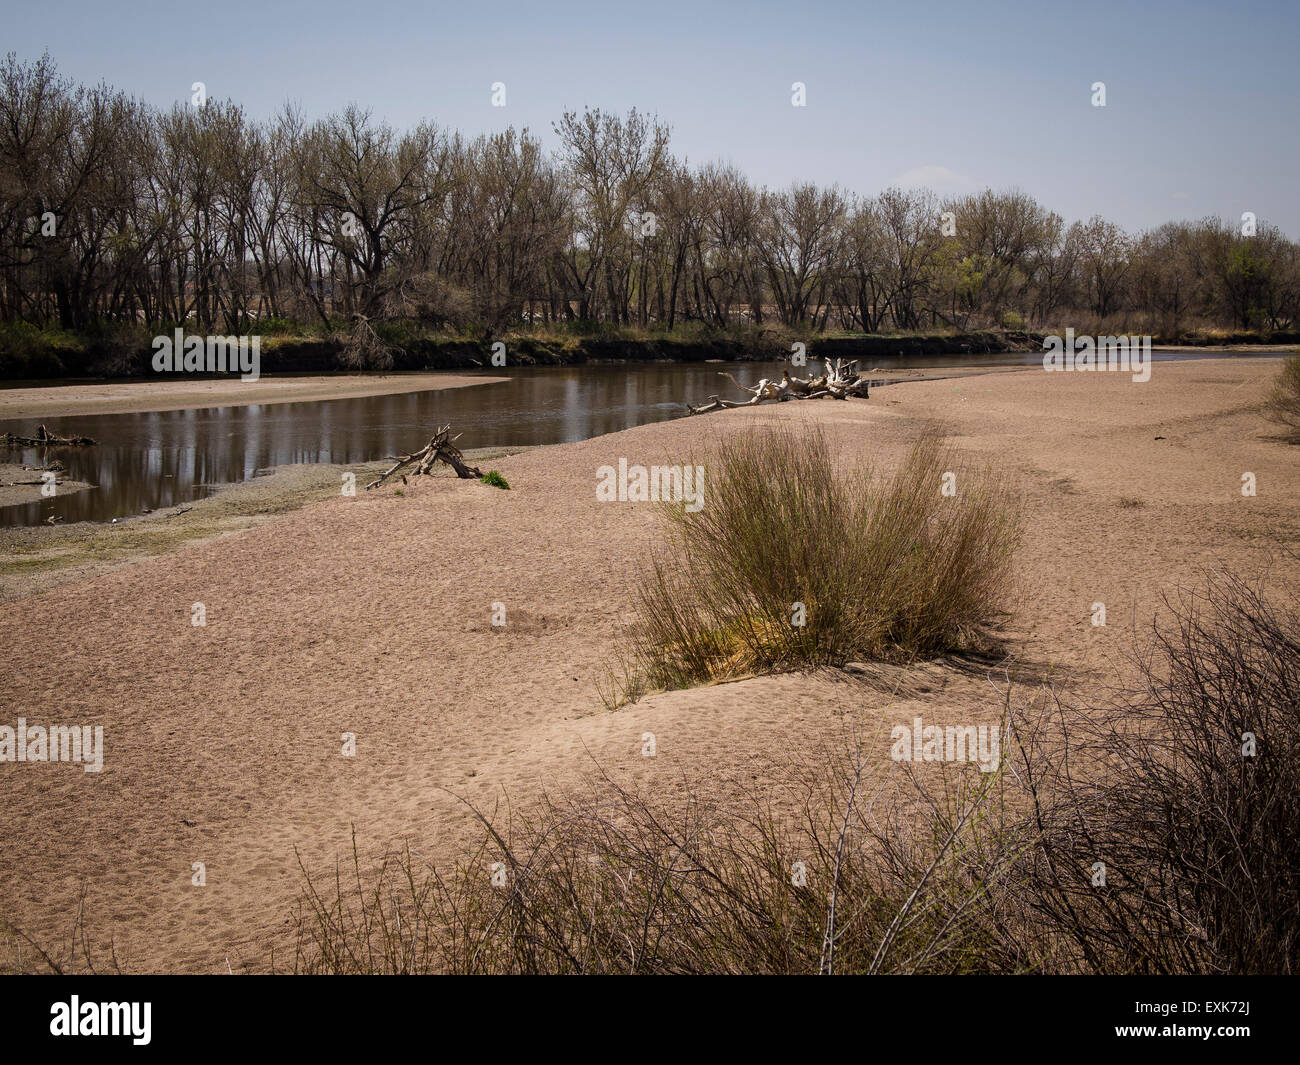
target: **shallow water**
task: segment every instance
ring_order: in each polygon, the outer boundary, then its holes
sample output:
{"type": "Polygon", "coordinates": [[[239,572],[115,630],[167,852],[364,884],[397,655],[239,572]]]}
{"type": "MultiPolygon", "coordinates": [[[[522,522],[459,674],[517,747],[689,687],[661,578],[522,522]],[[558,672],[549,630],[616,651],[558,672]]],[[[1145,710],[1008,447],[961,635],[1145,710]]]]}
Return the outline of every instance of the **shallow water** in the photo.
{"type": "MultiPolygon", "coordinates": [[[[788,362],[740,364],[624,364],[595,366],[516,368],[495,372],[509,381],[444,390],[335,400],[42,419],[50,430],[61,435],[87,435],[101,442],[94,447],[44,449],[46,459],[58,458],[67,468],[66,478],[93,484],[91,489],[29,504],[0,508],[0,527],[40,524],[55,513],[66,523],[122,518],[193,501],[226,484],[243,481],[275,466],[296,463],[363,463],[421,447],[439,424],[451,423],[462,448],[567,443],[685,414],[684,400],[702,401],[712,394],[738,396],[730,382],[717,376],[722,369],[751,384],[763,376],[778,378],[788,362]]],[[[885,369],[1041,364],[1040,353],[1012,356],[883,358],[868,365],[885,369]]],[[[0,450],[0,461],[40,464],[42,449],[0,450]]],[[[34,436],[37,420],[0,421],[0,431],[34,436]]],[[[1156,361],[1189,356],[1155,354],[1156,361]]]]}

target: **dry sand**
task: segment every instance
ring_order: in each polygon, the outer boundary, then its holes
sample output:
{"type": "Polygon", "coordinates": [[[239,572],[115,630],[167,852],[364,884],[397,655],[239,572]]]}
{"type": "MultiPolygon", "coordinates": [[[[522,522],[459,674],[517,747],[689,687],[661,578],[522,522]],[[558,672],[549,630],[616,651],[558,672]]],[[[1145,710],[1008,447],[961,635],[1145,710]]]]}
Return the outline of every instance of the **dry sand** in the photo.
{"type": "Polygon", "coordinates": [[[426,373],[362,374],[350,376],[292,376],[266,377],[246,384],[235,377],[205,380],[134,381],[111,383],[76,384],[0,389],[0,420],[170,410],[352,398],[488,384],[506,379],[497,377],[426,373]]]}
{"type": "MultiPolygon", "coordinates": [[[[0,463],[0,506],[18,505],[38,501],[42,498],[43,482],[43,468],[34,466],[12,463],[0,463]]],[[[72,493],[90,487],[88,483],[62,479],[61,471],[56,471],[55,489],[58,494],[72,493]]]]}
{"type": "Polygon", "coordinates": [[[972,459],[997,463],[1023,491],[1027,526],[1009,635],[1022,659],[1058,668],[1084,699],[1121,669],[1133,631],[1161,608],[1161,595],[1196,583],[1202,568],[1223,564],[1246,574],[1300,575],[1300,449],[1279,442],[1256,409],[1276,361],[1237,360],[1156,364],[1150,383],[1133,385],[1126,375],[1020,372],[889,386],[866,402],[786,404],[663,423],[499,460],[511,492],[443,477],[406,489],[324,500],[255,527],[0,606],[2,724],[24,715],[29,722],[104,725],[106,754],[102,774],[60,764],[0,764],[0,914],[56,948],[72,928],[82,890],[93,943],[112,937],[126,969],[213,972],[265,967],[272,946],[282,960],[293,902],[301,887],[296,857],[317,872],[349,853],[352,825],[365,855],[405,838],[426,859],[455,860],[473,835],[459,796],[487,808],[566,788],[597,765],[671,795],[690,782],[708,798],[765,786],[805,752],[840,741],[850,723],[871,733],[921,714],[929,724],[995,722],[1002,697],[989,678],[940,664],[917,669],[898,692],[843,671],[761,678],[651,697],[615,712],[603,712],[595,690],[629,616],[628,593],[659,537],[651,505],[597,503],[595,470],[603,464],[683,462],[706,451],[711,439],[757,424],[819,422],[836,445],[889,469],[928,424],[938,424],[972,459]],[[1089,624],[1096,601],[1107,603],[1108,627],[1089,624]],[[341,757],[342,733],[357,734],[357,756],[341,757]],[[643,733],[656,734],[658,757],[641,757],[643,733]],[[506,604],[506,628],[489,623],[493,602],[506,604]],[[1242,473],[1254,473],[1259,494],[1241,495],[1242,473]],[[207,626],[191,625],[193,603],[205,603],[207,626]],[[205,863],[206,887],[191,886],[195,862],[205,863]]]}

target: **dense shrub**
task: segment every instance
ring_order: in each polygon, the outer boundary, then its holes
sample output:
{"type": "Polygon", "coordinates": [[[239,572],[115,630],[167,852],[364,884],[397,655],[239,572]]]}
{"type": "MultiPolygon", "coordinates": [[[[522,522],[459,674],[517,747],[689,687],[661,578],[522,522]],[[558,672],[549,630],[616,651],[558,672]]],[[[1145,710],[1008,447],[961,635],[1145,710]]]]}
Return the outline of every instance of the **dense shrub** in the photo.
{"type": "Polygon", "coordinates": [[[681,506],[668,506],[669,546],[653,567],[638,598],[639,620],[627,673],[636,689],[672,688],[751,673],[868,658],[901,659],[986,648],[1008,590],[1012,555],[1019,538],[1018,502],[1005,483],[985,470],[966,469],[935,436],[921,439],[892,478],[838,463],[822,433],[815,428],[751,430],[722,442],[707,468],[704,506],[694,513],[681,506]],[[955,495],[944,495],[945,478],[950,476],[955,495]]]}

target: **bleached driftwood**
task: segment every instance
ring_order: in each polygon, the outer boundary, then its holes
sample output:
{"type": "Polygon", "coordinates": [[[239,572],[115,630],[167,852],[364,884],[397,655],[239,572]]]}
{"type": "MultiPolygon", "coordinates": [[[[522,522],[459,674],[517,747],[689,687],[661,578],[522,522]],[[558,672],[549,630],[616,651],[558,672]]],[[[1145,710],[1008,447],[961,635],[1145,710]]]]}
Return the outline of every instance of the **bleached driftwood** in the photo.
{"type": "MultiPolygon", "coordinates": [[[[453,444],[458,437],[449,437],[450,425],[440,427],[426,446],[418,451],[398,458],[394,465],[375,480],[364,486],[367,490],[382,485],[392,476],[405,468],[415,464],[411,476],[430,475],[435,464],[442,462],[452,466],[458,477],[464,479],[482,477],[479,468],[466,466],[461,450],[453,444]]],[[[404,484],[407,478],[403,475],[404,484]]]]}
{"type": "Polygon", "coordinates": [[[763,378],[753,387],[742,384],[729,372],[719,372],[720,376],[727,377],[741,390],[751,395],[748,401],[725,400],[716,395],[709,396],[709,402],[699,405],[687,404],[690,415],[768,402],[824,398],[845,399],[852,397],[868,398],[869,382],[857,374],[857,360],[845,363],[841,360],[826,359],[824,373],[818,377],[807,379],[795,377],[785,370],[780,381],[763,378]]]}

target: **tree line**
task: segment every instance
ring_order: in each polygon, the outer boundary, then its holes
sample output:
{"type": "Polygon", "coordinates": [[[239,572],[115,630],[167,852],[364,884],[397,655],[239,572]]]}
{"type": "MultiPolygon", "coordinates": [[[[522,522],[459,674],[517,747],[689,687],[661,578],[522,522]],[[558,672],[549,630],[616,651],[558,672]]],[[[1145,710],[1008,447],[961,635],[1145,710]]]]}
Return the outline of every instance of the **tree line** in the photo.
{"type": "Polygon", "coordinates": [[[82,86],[62,77],[48,56],[26,63],[10,53],[0,67],[0,321],[83,330],[110,323],[183,324],[229,333],[255,332],[271,321],[336,328],[347,321],[407,319],[435,328],[495,332],[540,324],[643,327],[777,325],[792,329],[886,331],[1077,327],[1172,334],[1214,326],[1268,332],[1293,329],[1300,318],[1300,247],[1267,222],[1205,219],[1130,234],[1102,217],[1070,223],[1019,189],[942,199],[929,190],[890,188],[873,197],[806,183],[778,190],[757,187],[731,165],[688,163],[670,151],[670,130],[652,115],[592,110],[565,113],[553,127],[558,147],[550,153],[528,129],[471,137],[426,122],[400,132],[356,105],[313,122],[291,105],[269,121],[255,122],[230,100],[154,108],[106,85],[82,86]]]}

